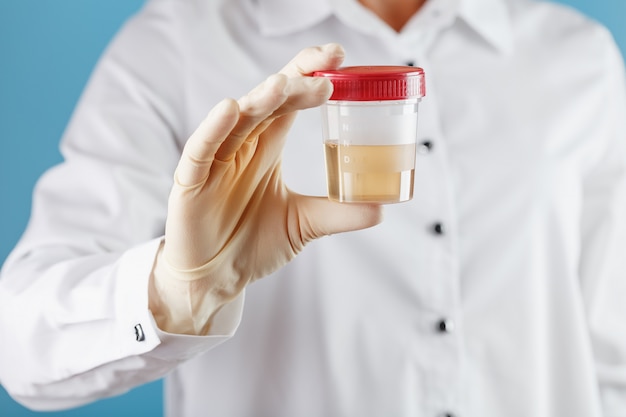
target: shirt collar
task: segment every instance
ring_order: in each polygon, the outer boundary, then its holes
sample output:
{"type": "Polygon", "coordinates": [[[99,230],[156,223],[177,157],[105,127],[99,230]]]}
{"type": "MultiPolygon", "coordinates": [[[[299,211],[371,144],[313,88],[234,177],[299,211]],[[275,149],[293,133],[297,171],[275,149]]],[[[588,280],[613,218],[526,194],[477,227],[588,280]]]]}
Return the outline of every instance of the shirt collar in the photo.
{"type": "Polygon", "coordinates": [[[506,53],[510,52],[513,47],[513,38],[510,14],[504,0],[461,0],[459,7],[459,16],[476,32],[486,41],[500,51],[506,53]]]}
{"type": "MultiPolygon", "coordinates": [[[[317,24],[337,11],[338,5],[345,5],[346,1],[356,2],[356,0],[317,0],[313,1],[277,0],[256,0],[258,5],[258,13],[261,32],[267,36],[289,34],[317,24]]],[[[500,51],[509,52],[513,45],[510,17],[504,0],[459,0],[451,2],[456,5],[456,13],[462,19],[477,33],[486,41],[500,51]]],[[[428,0],[427,6],[422,9],[419,14],[440,4],[445,7],[449,8],[450,0],[428,0]]]]}

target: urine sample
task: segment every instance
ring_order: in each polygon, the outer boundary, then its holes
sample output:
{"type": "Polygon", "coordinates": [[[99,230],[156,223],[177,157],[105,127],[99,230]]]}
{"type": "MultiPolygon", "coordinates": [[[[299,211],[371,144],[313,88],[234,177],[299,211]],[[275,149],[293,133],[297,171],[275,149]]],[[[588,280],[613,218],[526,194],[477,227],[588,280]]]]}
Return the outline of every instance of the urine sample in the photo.
{"type": "Polygon", "coordinates": [[[334,91],[330,98],[322,107],[322,127],[327,179],[328,198],[341,202],[396,203],[410,200],[413,194],[418,114],[418,104],[425,95],[425,81],[423,68],[400,66],[357,66],[315,72],[313,76],[326,77],[333,83],[334,91]]]}

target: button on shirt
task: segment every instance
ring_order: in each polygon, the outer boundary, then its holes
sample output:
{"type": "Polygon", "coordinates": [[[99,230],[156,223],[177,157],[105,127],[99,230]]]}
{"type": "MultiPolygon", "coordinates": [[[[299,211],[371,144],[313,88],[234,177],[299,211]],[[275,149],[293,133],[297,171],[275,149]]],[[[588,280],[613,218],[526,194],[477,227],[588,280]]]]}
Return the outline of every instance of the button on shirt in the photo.
{"type": "MultiPolygon", "coordinates": [[[[314,416],[603,417],[624,416],[626,405],[626,148],[624,63],[607,31],[570,10],[545,3],[490,0],[432,0],[397,34],[353,0],[251,0],[174,2],[153,0],[125,26],[99,63],[64,137],[62,147],[67,162],[49,171],[38,184],[30,226],[5,266],[0,284],[0,339],[13,341],[0,344],[0,382],[19,400],[36,408],[72,407],[166,375],[168,416],[314,416]],[[209,337],[168,335],[157,329],[147,308],[147,282],[163,230],[170,180],[184,142],[212,106],[226,96],[239,97],[288,61],[300,48],[339,40],[347,50],[345,65],[413,63],[426,69],[427,95],[420,105],[419,143],[431,143],[416,159],[414,200],[385,207],[385,222],[368,230],[331,236],[311,243],[298,258],[276,273],[249,286],[243,295],[220,311],[209,337]]],[[[319,108],[300,112],[282,155],[286,185],[301,193],[326,195],[319,108]]]]}

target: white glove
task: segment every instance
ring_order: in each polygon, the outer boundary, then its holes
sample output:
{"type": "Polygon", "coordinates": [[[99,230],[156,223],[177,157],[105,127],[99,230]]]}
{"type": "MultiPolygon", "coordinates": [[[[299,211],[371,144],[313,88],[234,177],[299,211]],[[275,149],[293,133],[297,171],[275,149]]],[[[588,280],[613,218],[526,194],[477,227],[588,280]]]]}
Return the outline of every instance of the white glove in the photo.
{"type": "Polygon", "coordinates": [[[322,105],[330,96],[333,87],[327,79],[304,76],[318,70],[337,68],[343,60],[344,51],[337,43],[303,50],[277,74],[271,76],[238,101],[227,99],[215,106],[187,142],[175,173],[175,183],[170,194],[164,242],[155,261],[150,290],[150,307],[160,328],[171,333],[208,334],[213,315],[224,305],[235,298],[247,284],[280,268],[293,258],[312,240],[326,235],[370,227],[382,221],[382,209],[379,205],[359,204],[339,204],[322,197],[303,196],[289,190],[282,181],[280,157],[287,132],[296,115],[297,110],[322,105]]]}

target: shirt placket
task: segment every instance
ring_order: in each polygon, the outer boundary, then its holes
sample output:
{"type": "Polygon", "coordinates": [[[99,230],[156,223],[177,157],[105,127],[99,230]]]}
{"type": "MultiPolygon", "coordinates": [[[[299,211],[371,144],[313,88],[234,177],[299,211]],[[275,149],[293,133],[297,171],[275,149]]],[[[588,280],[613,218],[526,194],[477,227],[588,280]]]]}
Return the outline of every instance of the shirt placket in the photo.
{"type": "Polygon", "coordinates": [[[414,199],[420,206],[417,214],[420,218],[420,250],[426,252],[419,255],[420,265],[415,265],[416,275],[416,290],[422,295],[419,310],[419,330],[416,336],[419,349],[415,358],[417,378],[422,381],[422,391],[416,396],[425,415],[436,417],[462,417],[461,395],[462,345],[462,334],[463,328],[460,316],[460,291],[457,240],[458,230],[457,226],[453,184],[444,134],[438,109],[437,94],[433,80],[437,74],[429,74],[429,66],[426,53],[434,38],[430,33],[405,36],[405,44],[398,50],[399,64],[423,67],[426,73],[426,96],[420,104],[417,143],[414,199]]]}

